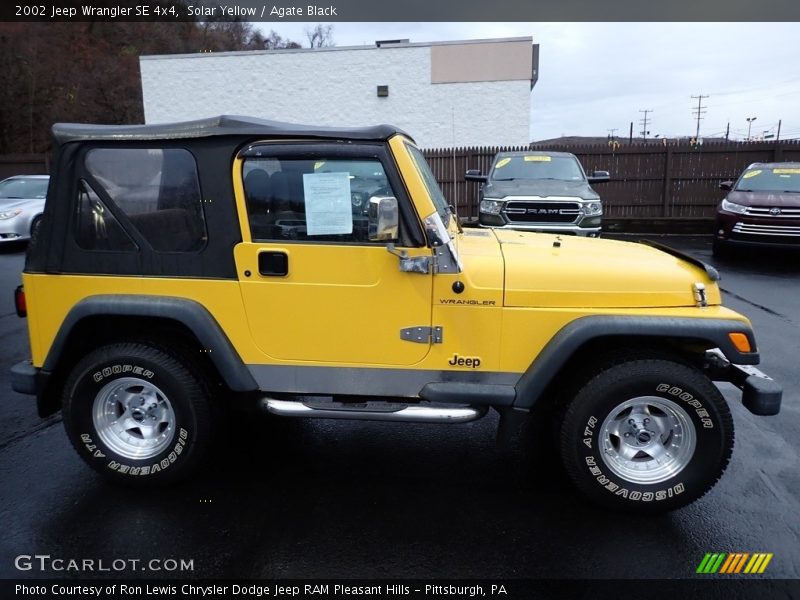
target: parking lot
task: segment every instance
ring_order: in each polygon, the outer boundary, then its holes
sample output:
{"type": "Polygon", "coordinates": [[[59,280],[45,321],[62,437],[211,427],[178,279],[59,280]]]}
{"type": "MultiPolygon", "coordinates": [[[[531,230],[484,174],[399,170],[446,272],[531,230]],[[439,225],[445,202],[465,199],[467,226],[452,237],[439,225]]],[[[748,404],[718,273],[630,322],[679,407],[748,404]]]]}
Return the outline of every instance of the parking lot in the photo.
{"type": "MultiPolygon", "coordinates": [[[[0,578],[79,576],[75,574],[15,570],[16,555],[41,553],[67,558],[192,559],[193,571],[180,576],[262,578],[690,578],[706,552],[767,552],[775,554],[763,578],[800,578],[800,450],[800,368],[800,262],[797,255],[753,253],[718,263],[725,303],[753,320],[762,357],[762,369],[785,386],[783,410],[777,417],[753,417],[739,403],[733,387],[722,387],[733,408],[737,442],[727,474],[707,496],[685,509],[661,517],[637,517],[606,512],[582,501],[531,439],[531,451],[514,453],[494,447],[495,414],[470,424],[445,426],[335,421],[279,421],[239,417],[206,470],[193,481],[165,490],[139,491],[110,486],[100,481],[72,450],[57,416],[41,422],[32,398],[11,392],[8,368],[28,355],[26,324],[14,314],[12,294],[24,261],[24,247],[0,248],[0,516],[0,578]]],[[[712,263],[710,237],[675,236],[658,239],[712,263]]]]}

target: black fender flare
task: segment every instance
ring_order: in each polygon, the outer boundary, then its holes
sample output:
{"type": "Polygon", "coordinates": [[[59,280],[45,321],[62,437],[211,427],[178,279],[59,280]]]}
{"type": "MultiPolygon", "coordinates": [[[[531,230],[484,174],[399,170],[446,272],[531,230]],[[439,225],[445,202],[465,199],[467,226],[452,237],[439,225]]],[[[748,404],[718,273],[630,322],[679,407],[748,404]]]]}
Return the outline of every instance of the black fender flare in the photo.
{"type": "Polygon", "coordinates": [[[554,379],[570,358],[586,343],[596,339],[619,336],[628,337],[650,337],[691,339],[709,343],[711,347],[718,347],[732,364],[753,365],[758,364],[760,359],[753,332],[747,323],[738,320],[682,317],[651,317],[604,315],[596,315],[578,318],[566,325],[554,335],[520,378],[515,387],[516,391],[513,407],[525,410],[533,409],[541,398],[541,394],[554,379]],[[746,335],[754,352],[741,353],[727,335],[734,332],[746,335]]]}
{"type": "Polygon", "coordinates": [[[87,297],[75,304],[66,316],[50,348],[42,368],[46,372],[53,372],[57,367],[70,335],[74,327],[85,318],[104,315],[148,317],[172,320],[182,324],[194,334],[205,349],[210,351],[209,357],[228,387],[235,392],[253,391],[258,389],[257,383],[217,321],[203,305],[193,300],[178,297],[145,295],[98,295],[87,297]]]}

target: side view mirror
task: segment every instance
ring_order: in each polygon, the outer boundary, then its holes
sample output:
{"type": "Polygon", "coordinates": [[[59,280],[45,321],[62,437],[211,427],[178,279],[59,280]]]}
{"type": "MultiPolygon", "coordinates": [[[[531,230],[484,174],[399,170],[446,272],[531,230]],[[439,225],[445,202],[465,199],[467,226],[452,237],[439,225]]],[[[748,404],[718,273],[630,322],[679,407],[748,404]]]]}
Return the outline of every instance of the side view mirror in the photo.
{"type": "Polygon", "coordinates": [[[719,186],[720,190],[727,191],[731,191],[733,187],[734,182],[732,181],[724,181],[719,184],[719,186]]]}
{"type": "Polygon", "coordinates": [[[368,216],[368,236],[370,241],[393,241],[398,239],[399,231],[399,213],[398,202],[395,197],[387,196],[374,196],[369,199],[368,216]]]}
{"type": "Polygon", "coordinates": [[[482,183],[486,183],[489,177],[481,174],[480,170],[475,169],[471,169],[466,171],[465,178],[466,180],[471,181],[482,183]]]}
{"type": "Polygon", "coordinates": [[[587,177],[589,183],[602,183],[610,181],[610,175],[608,171],[594,171],[591,175],[587,177]]]}

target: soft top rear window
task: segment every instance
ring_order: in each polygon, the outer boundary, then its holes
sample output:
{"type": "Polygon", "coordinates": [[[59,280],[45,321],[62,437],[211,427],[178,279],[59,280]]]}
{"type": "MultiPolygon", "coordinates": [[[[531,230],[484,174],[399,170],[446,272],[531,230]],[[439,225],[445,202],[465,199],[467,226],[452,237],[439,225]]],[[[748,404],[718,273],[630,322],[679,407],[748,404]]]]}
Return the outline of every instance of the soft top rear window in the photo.
{"type": "MultiPolygon", "coordinates": [[[[88,152],[85,159],[85,167],[97,184],[107,195],[114,206],[126,216],[129,223],[154,250],[161,252],[196,252],[205,245],[207,238],[200,187],[195,159],[189,151],[181,148],[95,148],[88,152]]],[[[79,223],[79,229],[84,232],[84,238],[107,235],[109,228],[93,214],[91,223],[79,223]]],[[[128,250],[128,246],[116,248],[112,240],[84,241],[84,243],[110,250],[128,250]]]]}

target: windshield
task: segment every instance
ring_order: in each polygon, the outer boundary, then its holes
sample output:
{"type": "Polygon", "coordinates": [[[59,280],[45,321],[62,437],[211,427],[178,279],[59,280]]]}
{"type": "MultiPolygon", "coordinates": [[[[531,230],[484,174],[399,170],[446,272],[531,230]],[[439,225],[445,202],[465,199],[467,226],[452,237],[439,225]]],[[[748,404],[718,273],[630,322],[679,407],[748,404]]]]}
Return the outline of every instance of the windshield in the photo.
{"type": "Polygon", "coordinates": [[[46,197],[48,183],[48,179],[36,178],[13,178],[0,182],[0,199],[9,199],[13,198],[22,199],[42,199],[46,197]]]}
{"type": "Polygon", "coordinates": [[[537,154],[530,155],[498,156],[489,179],[496,180],[514,180],[518,179],[531,180],[537,180],[550,179],[568,181],[584,181],[584,174],[576,158],[571,156],[553,156],[537,154]]]}
{"type": "Polygon", "coordinates": [[[800,193],[800,167],[777,167],[775,168],[758,168],[748,169],[740,178],[735,188],[736,191],[763,191],[800,193]]]}
{"type": "Polygon", "coordinates": [[[449,222],[449,212],[448,204],[439,186],[437,181],[421,151],[413,145],[407,144],[406,145],[423,180],[429,195],[435,206],[437,211],[446,227],[449,222]]]}

